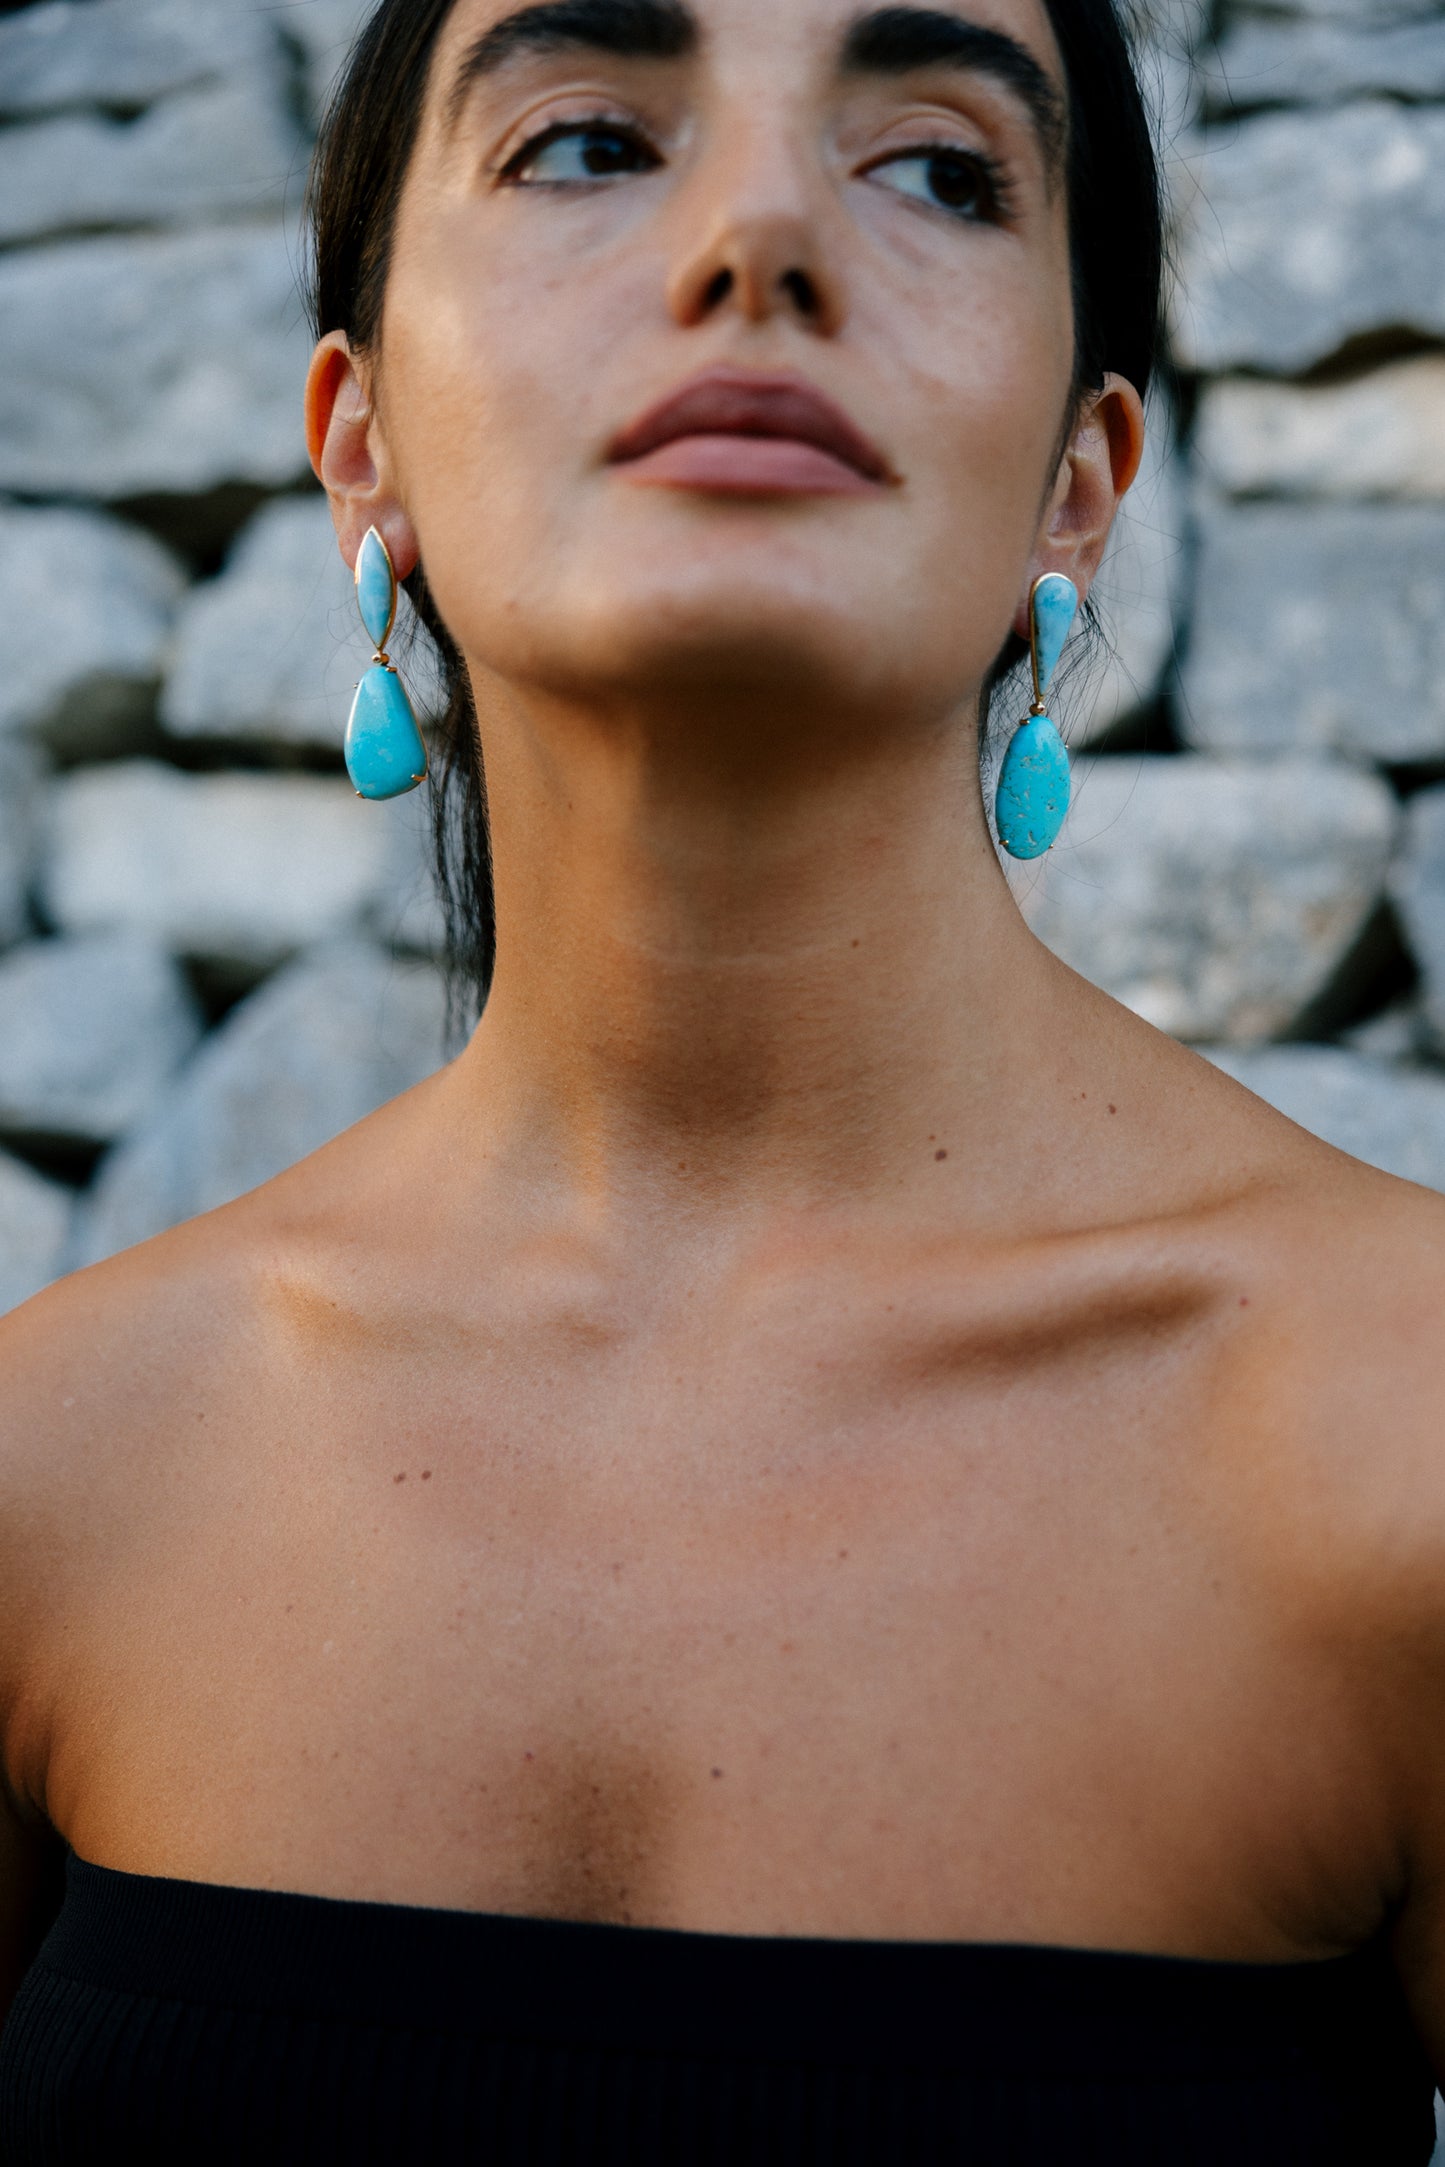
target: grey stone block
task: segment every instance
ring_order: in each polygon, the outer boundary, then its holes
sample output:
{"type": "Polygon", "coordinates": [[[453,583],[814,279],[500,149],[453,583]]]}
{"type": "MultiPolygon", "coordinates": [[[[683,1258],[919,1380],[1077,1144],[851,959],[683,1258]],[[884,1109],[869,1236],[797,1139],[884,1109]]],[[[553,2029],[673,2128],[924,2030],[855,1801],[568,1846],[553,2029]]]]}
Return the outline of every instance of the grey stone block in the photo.
{"type": "Polygon", "coordinates": [[[287,107],[279,67],[266,76],[249,71],[161,102],[137,120],[117,120],[102,114],[69,115],[0,130],[0,244],[51,238],[65,233],[137,225],[173,226],[228,215],[259,216],[299,201],[305,166],[305,142],[287,107]]]}
{"type": "Polygon", "coordinates": [[[1195,426],[1194,455],[1200,474],[1213,488],[1238,496],[1265,495],[1333,499],[1445,499],[1445,356],[1427,354],[1394,363],[1340,383],[1299,385],[1247,378],[1218,378],[1204,387],[1195,426]]]}
{"type": "Polygon", "coordinates": [[[46,0],[0,20],[0,116],[40,116],[93,106],[114,111],[142,111],[160,99],[249,70],[273,69],[279,60],[273,12],[241,4],[241,0],[46,0]]]}
{"type": "Polygon", "coordinates": [[[443,1008],[439,979],[427,966],[397,962],[374,950],[347,945],[300,958],[233,1011],[172,1089],[148,1124],[104,1161],[78,1237],[81,1260],[94,1261],[232,1199],[275,1175],[441,1065],[443,1008]]]}
{"type": "Polygon", "coordinates": [[[31,942],[0,958],[0,1134],[107,1144],[142,1120],[201,1037],[201,1019],[182,974],[166,951],[144,937],[121,933],[31,942]]]}
{"type": "Polygon", "coordinates": [[[359,32],[374,11],[377,0],[298,0],[288,11],[288,28],[306,53],[313,110],[320,116],[359,32]]]}
{"type": "Polygon", "coordinates": [[[74,771],[54,785],[49,851],[41,881],[41,901],[53,925],[74,933],[124,928],[150,936],[175,952],[245,973],[262,972],[304,946],[355,929],[390,899],[395,880],[390,809],[360,801],[343,779],[247,772],[189,776],[159,763],[136,761],[74,771]]]}
{"type": "Polygon", "coordinates": [[[1349,768],[1304,762],[1230,764],[1186,756],[1119,755],[1075,762],[1074,804],[1060,840],[1046,859],[1007,870],[1029,924],[1063,960],[1160,1028],[1184,1039],[1254,1040],[1284,1033],[1316,1002],[1347,956],[1383,892],[1396,815],[1393,797],[1379,780],[1349,768]]]}
{"type": "Polygon", "coordinates": [[[0,736],[0,947],[19,939],[27,927],[29,894],[38,854],[41,793],[44,768],[38,753],[16,739],[0,736]]]}
{"type": "Polygon", "coordinates": [[[1390,95],[1412,101],[1445,98],[1445,19],[1368,26],[1326,22],[1309,23],[1245,18],[1235,24],[1201,65],[1206,109],[1214,115],[1268,105],[1320,104],[1373,95],[1390,95]]]}
{"type": "Polygon", "coordinates": [[[1276,374],[1303,372],[1363,334],[1399,329],[1445,337],[1445,111],[1369,99],[1325,111],[1268,114],[1209,132],[1194,163],[1198,194],[1182,223],[1174,298],[1175,348],[1182,365],[1203,372],[1245,367],[1276,374]]]}
{"type": "Polygon", "coordinates": [[[1301,1045],[1253,1049],[1203,1048],[1213,1062],[1293,1121],[1339,1149],[1388,1173],[1445,1192],[1445,1078],[1394,1066],[1359,1053],[1331,1047],[1301,1045]]]}
{"type": "Polygon", "coordinates": [[[187,581],[178,563],[151,536],[99,513],[64,507],[28,508],[0,504],[0,593],[10,631],[0,692],[0,729],[30,729],[71,756],[123,747],[128,736],[152,717],[174,613],[187,581]]]}
{"type": "Polygon", "coordinates": [[[1182,724],[1191,745],[1220,752],[1268,755],[1327,750],[1394,763],[1426,761],[1445,755],[1445,510],[1416,507],[1247,505],[1218,509],[1203,519],[1189,655],[1183,676],[1182,724]]]}
{"type": "Polygon", "coordinates": [[[1087,677],[1087,713],[1075,741],[1087,743],[1157,696],[1174,659],[1176,618],[1185,563],[1186,497],[1164,416],[1151,416],[1152,426],[1140,475],[1120,510],[1091,596],[1108,646],[1101,668],[1087,677]]]}
{"type": "MultiPolygon", "coordinates": [[[[320,495],[282,499],[264,508],[241,536],[221,576],[194,590],[179,620],[173,666],[160,704],[164,724],[175,735],[340,746],[355,686],[371,660],[372,648],[360,625],[352,576],[340,556],[326,499],[320,495]]],[[[411,654],[411,606],[403,596],[393,654],[419,714],[435,703],[435,674],[423,653],[411,654]]]]}
{"type": "Polygon", "coordinates": [[[1423,975],[1422,1003],[1428,1029],[1437,1047],[1445,1051],[1445,789],[1445,785],[1418,792],[1406,807],[1402,847],[1391,875],[1391,890],[1408,942],[1423,975]]]}
{"type": "Polygon", "coordinates": [[[1338,1034],[1338,1042],[1350,1049],[1386,1062],[1415,1062],[1430,1052],[1429,1033],[1421,1003],[1415,998],[1406,998],[1396,1002],[1363,1022],[1349,1027],[1338,1034]]]}
{"type": "Polygon", "coordinates": [[[0,1153],[0,1314],[13,1309],[45,1287],[65,1269],[72,1226],[73,1204],[70,1192],[40,1176],[10,1156],[0,1153]]]}
{"type": "Polygon", "coordinates": [[[1346,24],[1377,31],[1398,23],[1429,20],[1438,13],[1439,0],[1236,0],[1229,12],[1231,19],[1255,16],[1292,25],[1317,22],[1346,24]]]}
{"type": "Polygon", "coordinates": [[[289,237],[278,224],[231,226],[183,234],[96,238],[0,256],[0,487],[18,492],[113,499],[153,492],[199,492],[236,480],[282,486],[307,471],[301,404],[309,350],[289,237]]]}

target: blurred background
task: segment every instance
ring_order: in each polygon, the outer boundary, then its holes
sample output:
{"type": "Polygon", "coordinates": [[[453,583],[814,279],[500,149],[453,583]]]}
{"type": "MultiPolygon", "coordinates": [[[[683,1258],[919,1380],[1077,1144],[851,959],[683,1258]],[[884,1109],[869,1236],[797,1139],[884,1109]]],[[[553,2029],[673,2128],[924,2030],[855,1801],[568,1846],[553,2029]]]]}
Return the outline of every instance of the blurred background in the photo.
{"type": "MultiPolygon", "coordinates": [[[[383,810],[354,798],[339,761],[345,711],[368,652],[304,453],[299,398],[309,347],[298,290],[301,188],[317,113],[367,0],[45,0],[0,9],[0,1303],[253,1186],[426,1072],[443,1057],[437,914],[425,867],[422,793],[383,810]]],[[[1075,811],[1048,859],[1010,874],[1030,921],[1072,963],[1162,1028],[1198,1045],[1297,1119],[1365,1158],[1445,1190],[1445,16],[1438,0],[1294,0],[1290,7],[1153,0],[1143,62],[1167,155],[1176,285],[1171,317],[1175,380],[1154,403],[1151,457],[1100,584],[1109,651],[1068,671],[1060,713],[1078,758],[1075,811]]]]}

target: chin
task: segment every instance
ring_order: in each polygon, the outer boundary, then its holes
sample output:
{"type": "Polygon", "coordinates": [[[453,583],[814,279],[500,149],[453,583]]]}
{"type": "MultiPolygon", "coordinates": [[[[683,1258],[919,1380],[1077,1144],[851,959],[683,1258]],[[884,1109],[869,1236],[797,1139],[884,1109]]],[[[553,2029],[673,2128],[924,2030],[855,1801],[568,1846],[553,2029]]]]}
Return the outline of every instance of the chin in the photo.
{"type": "Polygon", "coordinates": [[[865,610],[857,597],[797,595],[750,580],[679,592],[610,593],[604,603],[553,623],[538,648],[550,651],[545,677],[575,697],[613,696],[727,705],[743,701],[794,706],[855,701],[885,658],[891,637],[876,608],[865,610]]]}
{"type": "MultiPolygon", "coordinates": [[[[832,552],[811,550],[803,537],[774,536],[738,547],[619,552],[616,562],[571,586],[570,605],[557,644],[586,659],[577,673],[596,685],[619,676],[669,679],[690,690],[731,687],[754,694],[812,682],[855,686],[897,636],[908,615],[875,572],[851,551],[839,563],[832,552]]],[[[556,600],[565,606],[570,600],[565,587],[556,600]]]]}

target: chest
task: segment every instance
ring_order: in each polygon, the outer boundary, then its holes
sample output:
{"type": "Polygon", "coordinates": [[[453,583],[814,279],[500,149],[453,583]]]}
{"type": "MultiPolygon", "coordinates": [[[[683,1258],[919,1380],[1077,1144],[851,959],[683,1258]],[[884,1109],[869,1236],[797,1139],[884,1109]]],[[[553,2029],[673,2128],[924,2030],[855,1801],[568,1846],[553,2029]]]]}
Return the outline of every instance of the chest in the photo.
{"type": "Polygon", "coordinates": [[[1335,1861],[1368,1859],[1357,1744],[1328,1674],[1289,1644],[1251,1580],[1203,1368],[1194,1392],[1151,1397],[1151,1360],[1100,1362],[1083,1390],[1078,1365],[867,1371],[839,1339],[829,1355],[733,1374],[534,1372],[523,1390],[505,1365],[416,1394],[319,1391],[276,1449],[276,1425],[204,1446],[155,1507],[123,1581],[73,1608],[56,1678],[49,1792],[63,1830],[82,1855],[139,1871],[495,1910],[703,1925],[726,1931],[1073,1941],[1169,1947],[1260,1932],[1259,1910],[1305,1918],[1340,1902],[1335,1861]]]}

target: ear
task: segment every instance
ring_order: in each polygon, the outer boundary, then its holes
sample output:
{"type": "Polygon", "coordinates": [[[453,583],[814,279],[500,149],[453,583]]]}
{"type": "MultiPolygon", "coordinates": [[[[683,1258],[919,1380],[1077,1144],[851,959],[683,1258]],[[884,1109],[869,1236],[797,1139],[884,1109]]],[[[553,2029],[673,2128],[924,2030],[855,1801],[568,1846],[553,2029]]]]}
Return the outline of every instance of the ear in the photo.
{"type": "Polygon", "coordinates": [[[354,355],[343,332],[330,332],[316,348],[308,373],[305,394],[307,444],[313,470],[326,489],[343,558],[353,570],[362,540],[373,525],[382,533],[399,580],[406,578],[419,561],[419,542],[395,486],[383,432],[374,401],[372,373],[363,357],[354,355]]]}
{"type": "Polygon", "coordinates": [[[1027,590],[1042,573],[1061,572],[1073,581],[1083,602],[1095,577],[1119,505],[1136,476],[1144,448],[1145,424],[1140,395],[1125,378],[1111,372],[1098,392],[1087,394],[1060,462],[1031,559],[1027,585],[1013,623],[1020,637],[1029,637],[1027,590]]]}

